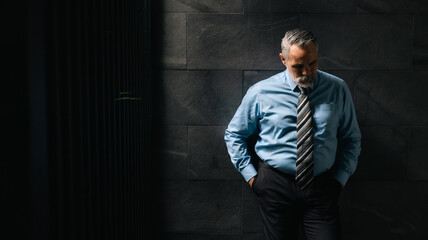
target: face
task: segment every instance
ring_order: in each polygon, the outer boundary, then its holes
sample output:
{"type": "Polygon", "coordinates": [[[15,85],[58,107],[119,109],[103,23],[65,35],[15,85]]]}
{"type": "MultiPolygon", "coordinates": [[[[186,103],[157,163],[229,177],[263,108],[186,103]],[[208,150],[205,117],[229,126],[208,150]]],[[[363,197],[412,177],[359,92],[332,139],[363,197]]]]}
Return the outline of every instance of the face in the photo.
{"type": "Polygon", "coordinates": [[[304,47],[302,47],[295,45],[291,45],[289,50],[289,54],[287,59],[285,59],[281,52],[279,55],[282,62],[287,68],[291,76],[293,81],[299,86],[307,88],[312,84],[315,79],[316,73],[318,66],[318,55],[317,48],[315,44],[312,43],[304,47]]]}

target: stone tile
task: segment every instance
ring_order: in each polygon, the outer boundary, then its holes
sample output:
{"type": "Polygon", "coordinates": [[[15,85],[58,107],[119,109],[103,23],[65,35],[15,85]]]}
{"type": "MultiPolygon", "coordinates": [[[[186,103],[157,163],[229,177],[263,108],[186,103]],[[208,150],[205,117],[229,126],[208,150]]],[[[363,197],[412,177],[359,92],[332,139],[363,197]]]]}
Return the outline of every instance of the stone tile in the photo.
{"type": "Polygon", "coordinates": [[[243,239],[248,240],[265,240],[264,234],[262,233],[244,233],[243,238],[243,239]]]}
{"type": "Polygon", "coordinates": [[[394,1],[382,0],[358,0],[357,3],[357,11],[363,13],[397,13],[404,12],[406,7],[406,0],[398,0],[394,1]]]}
{"type": "Polygon", "coordinates": [[[286,31],[298,27],[299,23],[299,15],[248,15],[240,14],[236,15],[210,14],[191,14],[188,16],[187,53],[188,69],[246,69],[269,70],[282,70],[284,68],[278,56],[280,52],[280,43],[283,36],[286,31]]]}
{"type": "Polygon", "coordinates": [[[428,239],[428,234],[426,230],[426,226],[428,225],[428,222],[426,218],[426,214],[424,214],[428,212],[428,186],[427,182],[409,182],[407,187],[409,192],[407,196],[406,195],[404,200],[399,203],[406,206],[402,208],[408,207],[405,219],[407,228],[411,228],[411,233],[409,234],[407,239],[428,239]]]}
{"type": "Polygon", "coordinates": [[[188,157],[188,143],[187,126],[162,126],[161,129],[162,134],[161,143],[161,147],[160,151],[162,162],[162,167],[165,179],[187,179],[188,157]]]}
{"type": "Polygon", "coordinates": [[[413,13],[428,13],[428,2],[424,0],[406,0],[406,12],[413,13]]]}
{"type": "Polygon", "coordinates": [[[428,164],[427,159],[428,153],[428,149],[426,145],[428,133],[428,125],[423,127],[412,127],[410,130],[410,155],[407,174],[409,179],[416,180],[428,180],[428,164]]]}
{"type": "Polygon", "coordinates": [[[162,42],[161,47],[162,57],[159,58],[162,68],[167,69],[186,69],[186,14],[182,13],[167,13],[162,15],[162,30],[163,28],[162,34],[160,38],[162,42]]]}
{"type": "Polygon", "coordinates": [[[379,182],[372,181],[368,182],[353,182],[354,186],[350,186],[352,195],[351,200],[351,204],[341,213],[346,212],[346,214],[342,214],[342,222],[344,239],[366,239],[370,240],[381,239],[407,239],[405,240],[427,239],[428,235],[426,228],[427,223],[426,216],[428,209],[428,183],[424,182],[400,182],[396,181],[388,182],[379,182]]]}
{"type": "Polygon", "coordinates": [[[301,27],[311,30],[318,38],[319,44],[320,69],[331,70],[410,70],[411,65],[412,41],[411,37],[412,33],[412,17],[408,15],[384,15],[362,14],[358,15],[328,14],[303,14],[301,17],[301,27]]]}
{"type": "Polygon", "coordinates": [[[163,0],[163,11],[168,12],[180,12],[193,13],[197,12],[202,13],[242,13],[242,0],[206,0],[202,1],[198,0],[163,0]]]}
{"type": "Polygon", "coordinates": [[[166,231],[173,233],[218,233],[237,234],[241,232],[242,194],[241,181],[170,181],[166,183],[164,197],[164,211],[166,222],[166,231]]]}
{"type": "Polygon", "coordinates": [[[427,27],[428,21],[428,16],[415,16],[414,23],[414,29],[413,52],[413,70],[428,70],[428,31],[427,27]]]}
{"type": "Polygon", "coordinates": [[[408,155],[408,127],[402,127],[372,126],[374,127],[361,127],[362,136],[362,150],[354,177],[358,179],[370,180],[404,180],[406,175],[406,171],[408,155]]]}
{"type": "Polygon", "coordinates": [[[241,71],[231,71],[227,70],[215,71],[185,71],[165,70],[162,74],[162,90],[161,99],[163,100],[162,107],[162,118],[164,123],[178,125],[184,124],[195,125],[227,125],[233,116],[241,100],[242,79],[242,75],[241,71]]]}
{"type": "Polygon", "coordinates": [[[233,179],[240,180],[242,177],[232,164],[224,140],[224,136],[226,127],[222,126],[189,126],[189,166],[188,175],[190,179],[233,179]]]}
{"type": "Polygon", "coordinates": [[[186,240],[242,240],[242,235],[240,234],[189,234],[188,239],[186,240]]]}
{"type": "Polygon", "coordinates": [[[413,73],[403,72],[359,72],[355,92],[355,105],[360,126],[369,125],[423,125],[428,124],[428,113],[425,108],[428,102],[425,96],[425,90],[428,86],[428,72],[417,72],[413,73]]]}
{"type": "Polygon", "coordinates": [[[328,0],[324,1],[310,0],[292,1],[294,0],[284,0],[280,1],[274,0],[243,0],[244,4],[244,13],[287,13],[291,12],[298,13],[336,13],[355,12],[355,4],[354,0],[328,0]]]}
{"type": "Polygon", "coordinates": [[[244,67],[245,57],[245,47],[242,46],[247,43],[248,35],[246,27],[247,23],[247,16],[242,15],[204,14],[205,15],[193,14],[189,14],[188,19],[187,48],[188,66],[189,69],[240,69],[244,67]]]}
{"type": "Polygon", "coordinates": [[[256,196],[253,191],[249,185],[246,181],[242,181],[243,187],[243,232],[246,233],[263,233],[263,229],[261,221],[260,211],[258,202],[256,196]]]}

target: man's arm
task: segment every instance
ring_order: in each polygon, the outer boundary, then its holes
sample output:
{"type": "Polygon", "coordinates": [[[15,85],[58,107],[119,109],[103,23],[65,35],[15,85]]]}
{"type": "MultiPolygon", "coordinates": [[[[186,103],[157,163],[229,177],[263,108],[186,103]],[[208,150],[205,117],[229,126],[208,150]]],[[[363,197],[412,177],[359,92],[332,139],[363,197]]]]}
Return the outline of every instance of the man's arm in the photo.
{"type": "Polygon", "coordinates": [[[232,163],[237,170],[243,175],[244,179],[252,185],[253,177],[258,173],[252,164],[250,155],[248,154],[247,143],[248,139],[257,129],[259,115],[258,92],[254,86],[248,90],[234,116],[228,126],[225,132],[225,140],[232,163]]]}
{"type": "Polygon", "coordinates": [[[358,160],[359,155],[361,150],[361,134],[358,125],[355,111],[351,95],[349,90],[346,84],[344,82],[345,93],[343,99],[344,102],[342,115],[339,122],[338,137],[339,155],[337,160],[338,162],[335,174],[335,179],[339,181],[344,187],[349,178],[354,172],[356,168],[358,160]]]}

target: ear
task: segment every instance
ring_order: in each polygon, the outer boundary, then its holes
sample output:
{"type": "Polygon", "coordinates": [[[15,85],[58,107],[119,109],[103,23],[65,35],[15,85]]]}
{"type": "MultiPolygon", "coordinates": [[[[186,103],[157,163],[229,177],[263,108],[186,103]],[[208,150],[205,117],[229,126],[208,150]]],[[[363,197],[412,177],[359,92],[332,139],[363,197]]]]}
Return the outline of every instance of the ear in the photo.
{"type": "Polygon", "coordinates": [[[286,60],[282,54],[283,53],[279,53],[279,58],[280,56],[281,62],[284,63],[282,64],[286,66],[286,60]]]}

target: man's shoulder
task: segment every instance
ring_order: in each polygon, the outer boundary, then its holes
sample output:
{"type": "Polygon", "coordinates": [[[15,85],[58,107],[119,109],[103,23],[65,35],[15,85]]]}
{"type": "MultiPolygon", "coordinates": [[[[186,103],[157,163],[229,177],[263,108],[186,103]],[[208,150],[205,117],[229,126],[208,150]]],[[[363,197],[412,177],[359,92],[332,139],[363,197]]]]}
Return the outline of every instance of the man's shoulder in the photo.
{"type": "Polygon", "coordinates": [[[344,80],[330,73],[325,72],[321,70],[318,70],[318,73],[320,77],[326,81],[333,82],[331,83],[343,84],[344,82],[344,80]]]}
{"type": "Polygon", "coordinates": [[[261,80],[253,84],[250,88],[260,90],[265,89],[269,87],[274,87],[284,82],[285,78],[285,71],[283,71],[278,73],[277,73],[267,78],[261,80]]]}
{"type": "Polygon", "coordinates": [[[330,87],[334,86],[339,87],[346,87],[347,85],[345,81],[341,78],[329,73],[319,70],[317,71],[318,75],[321,80],[320,83],[323,84],[329,85],[330,87]]]}

